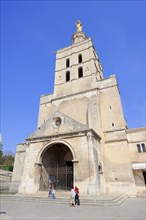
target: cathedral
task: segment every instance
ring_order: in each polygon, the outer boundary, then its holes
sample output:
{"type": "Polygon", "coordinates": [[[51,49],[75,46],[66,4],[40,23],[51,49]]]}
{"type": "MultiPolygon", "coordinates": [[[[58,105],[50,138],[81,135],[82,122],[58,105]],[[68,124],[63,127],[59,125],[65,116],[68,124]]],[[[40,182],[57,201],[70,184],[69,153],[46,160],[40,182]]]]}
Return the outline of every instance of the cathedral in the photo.
{"type": "Polygon", "coordinates": [[[77,21],[76,26],[76,31],[72,36],[72,43],[70,46],[60,49],[56,53],[55,77],[54,88],[54,93],[41,96],[40,101],[37,129],[27,138],[25,143],[17,145],[13,174],[10,190],[23,194],[33,194],[42,191],[48,191],[51,184],[56,191],[68,191],[73,186],[77,185],[80,190],[81,195],[98,195],[111,193],[133,195],[145,192],[146,178],[146,128],[128,129],[124,116],[120,96],[116,75],[112,75],[107,78],[103,77],[102,65],[95,49],[91,38],[88,38],[82,30],[82,25],[81,21],[77,21]]]}

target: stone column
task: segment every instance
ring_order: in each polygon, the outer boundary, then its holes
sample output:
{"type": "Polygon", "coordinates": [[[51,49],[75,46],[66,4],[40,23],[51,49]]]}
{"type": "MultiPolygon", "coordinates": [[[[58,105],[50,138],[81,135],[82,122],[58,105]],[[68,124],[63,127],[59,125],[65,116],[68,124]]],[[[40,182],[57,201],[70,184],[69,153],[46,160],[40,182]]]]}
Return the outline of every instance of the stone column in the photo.
{"type": "Polygon", "coordinates": [[[94,148],[93,139],[94,137],[92,133],[93,132],[88,132],[87,134],[88,150],[88,166],[89,176],[88,193],[90,195],[95,195],[99,194],[99,188],[97,178],[97,165],[98,163],[96,155],[93,154],[95,153],[94,148]]]}

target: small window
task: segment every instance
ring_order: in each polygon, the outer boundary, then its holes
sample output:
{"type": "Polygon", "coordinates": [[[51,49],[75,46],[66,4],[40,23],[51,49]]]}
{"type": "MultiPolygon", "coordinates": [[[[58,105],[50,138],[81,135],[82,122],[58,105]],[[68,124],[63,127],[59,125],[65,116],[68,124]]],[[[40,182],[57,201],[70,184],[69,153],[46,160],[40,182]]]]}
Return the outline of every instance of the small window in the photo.
{"type": "Polygon", "coordinates": [[[70,60],[68,58],[66,61],[66,67],[69,67],[70,65],[70,60]]]}
{"type": "Polygon", "coordinates": [[[144,143],[141,144],[142,147],[142,151],[145,152],[146,152],[146,147],[144,143]]]}
{"type": "Polygon", "coordinates": [[[138,153],[141,153],[141,149],[140,144],[137,144],[137,147],[138,153]]]}
{"type": "Polygon", "coordinates": [[[78,72],[78,76],[79,78],[83,77],[83,68],[81,67],[79,67],[78,72]]]}
{"type": "Polygon", "coordinates": [[[81,63],[82,63],[82,55],[80,53],[78,57],[78,62],[81,63]]]}
{"type": "Polygon", "coordinates": [[[114,123],[112,123],[113,128],[114,127],[114,123]]]}
{"type": "Polygon", "coordinates": [[[66,82],[70,81],[70,71],[67,71],[66,74],[66,82]]]}

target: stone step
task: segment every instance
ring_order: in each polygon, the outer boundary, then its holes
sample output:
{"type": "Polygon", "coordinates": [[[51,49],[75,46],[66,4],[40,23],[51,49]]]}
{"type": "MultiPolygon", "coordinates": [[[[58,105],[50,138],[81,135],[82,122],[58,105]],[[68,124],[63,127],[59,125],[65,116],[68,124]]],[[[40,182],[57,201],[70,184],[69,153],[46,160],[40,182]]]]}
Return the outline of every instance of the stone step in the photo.
{"type": "MultiPolygon", "coordinates": [[[[16,201],[31,202],[35,202],[50,203],[54,203],[69,204],[70,200],[70,198],[68,197],[58,197],[55,199],[53,199],[49,197],[43,197],[20,195],[3,195],[5,194],[1,195],[1,200],[6,201],[16,201]]],[[[126,201],[128,197],[125,195],[118,195],[120,196],[111,197],[111,199],[108,197],[107,199],[105,195],[101,200],[101,198],[97,199],[99,198],[80,197],[81,206],[82,205],[100,206],[120,206],[126,201]]]]}

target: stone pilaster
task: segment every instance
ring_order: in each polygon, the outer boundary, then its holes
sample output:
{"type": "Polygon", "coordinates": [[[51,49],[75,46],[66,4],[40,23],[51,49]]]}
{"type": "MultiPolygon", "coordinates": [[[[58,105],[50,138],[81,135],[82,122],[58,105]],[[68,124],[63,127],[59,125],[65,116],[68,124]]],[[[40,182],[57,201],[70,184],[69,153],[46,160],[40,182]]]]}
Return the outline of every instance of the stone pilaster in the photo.
{"type": "Polygon", "coordinates": [[[99,189],[97,177],[97,171],[98,173],[96,166],[98,163],[97,155],[95,155],[94,147],[95,147],[93,143],[94,143],[93,140],[94,136],[93,136],[92,132],[88,132],[87,134],[88,150],[88,166],[89,176],[88,193],[90,195],[94,195],[99,194],[99,189]]]}

